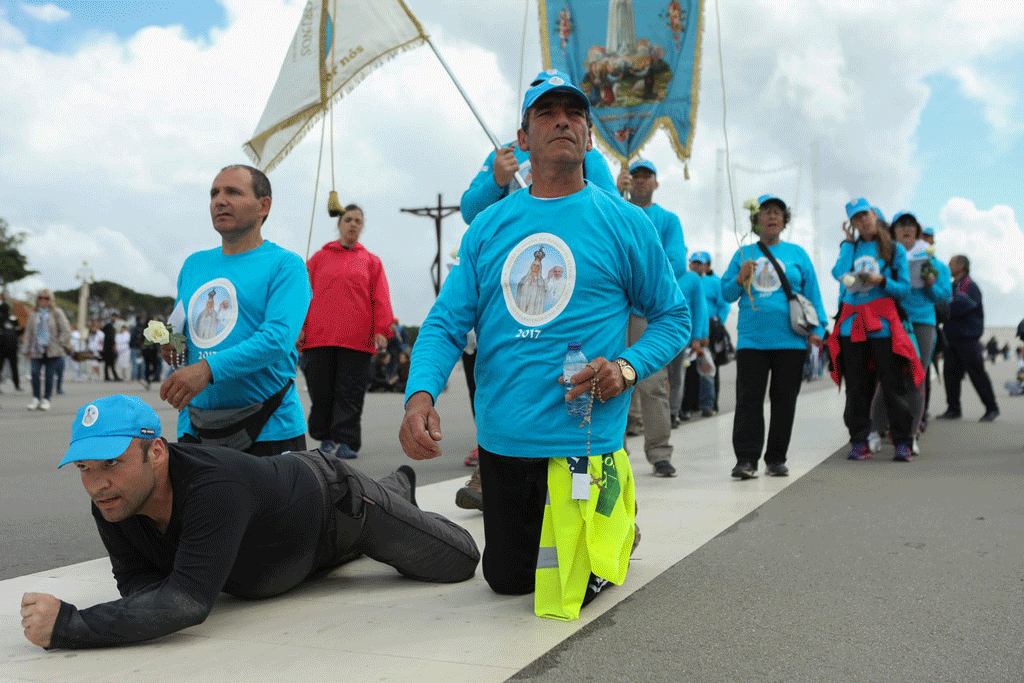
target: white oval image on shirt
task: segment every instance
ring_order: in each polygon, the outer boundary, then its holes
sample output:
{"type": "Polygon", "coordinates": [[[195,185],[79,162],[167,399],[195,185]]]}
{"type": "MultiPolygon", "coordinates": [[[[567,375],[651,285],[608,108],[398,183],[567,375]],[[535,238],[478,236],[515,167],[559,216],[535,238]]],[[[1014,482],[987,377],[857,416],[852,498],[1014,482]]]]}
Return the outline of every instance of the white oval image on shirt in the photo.
{"type": "Polygon", "coordinates": [[[190,340],[199,348],[206,349],[217,345],[231,333],[237,320],[238,310],[236,291],[234,286],[227,278],[216,278],[197,288],[189,301],[187,318],[190,340]]]}
{"type": "Polygon", "coordinates": [[[513,248],[506,260],[502,273],[502,288],[507,308],[514,319],[524,326],[532,327],[550,322],[562,312],[571,298],[576,278],[575,262],[571,251],[561,239],[550,233],[538,233],[528,237],[513,248]]]}

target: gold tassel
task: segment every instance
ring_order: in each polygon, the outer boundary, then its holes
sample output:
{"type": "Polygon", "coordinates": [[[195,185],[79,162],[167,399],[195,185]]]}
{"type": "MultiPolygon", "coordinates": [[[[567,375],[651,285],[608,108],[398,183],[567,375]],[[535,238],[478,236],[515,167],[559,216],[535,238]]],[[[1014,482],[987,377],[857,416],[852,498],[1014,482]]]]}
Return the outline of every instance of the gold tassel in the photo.
{"type": "Polygon", "coordinates": [[[334,217],[338,217],[342,215],[343,209],[339,202],[337,192],[333,190],[330,191],[327,206],[329,216],[334,217]]]}
{"type": "Polygon", "coordinates": [[[684,179],[686,180],[690,180],[690,177],[688,165],[688,161],[684,162],[684,179]]]}

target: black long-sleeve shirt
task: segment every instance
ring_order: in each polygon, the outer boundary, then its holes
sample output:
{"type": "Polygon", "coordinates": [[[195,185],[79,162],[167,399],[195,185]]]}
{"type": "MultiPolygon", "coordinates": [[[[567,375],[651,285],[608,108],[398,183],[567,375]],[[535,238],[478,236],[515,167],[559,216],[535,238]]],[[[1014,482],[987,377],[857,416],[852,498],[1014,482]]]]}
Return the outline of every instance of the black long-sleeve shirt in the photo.
{"type": "Polygon", "coordinates": [[[49,648],[77,648],[107,646],[152,639],[205,621],[220,591],[244,598],[270,597],[291,589],[317,568],[318,559],[329,553],[329,540],[323,536],[325,498],[315,474],[296,457],[287,454],[260,459],[223,448],[169,444],[169,475],[173,492],[171,522],[163,534],[148,517],[136,515],[117,523],[106,522],[94,504],[91,510],[110,558],[121,599],[80,610],[62,601],[49,648]]]}

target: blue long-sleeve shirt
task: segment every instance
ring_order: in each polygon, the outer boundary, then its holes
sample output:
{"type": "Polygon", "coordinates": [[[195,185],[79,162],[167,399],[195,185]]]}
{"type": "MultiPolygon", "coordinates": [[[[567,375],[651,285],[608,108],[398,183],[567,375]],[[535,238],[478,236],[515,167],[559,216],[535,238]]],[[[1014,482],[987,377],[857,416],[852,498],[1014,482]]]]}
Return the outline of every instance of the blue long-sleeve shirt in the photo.
{"type": "Polygon", "coordinates": [[[908,263],[911,276],[911,289],[902,304],[911,323],[936,325],[935,303],[949,302],[952,292],[951,276],[947,265],[926,252],[928,245],[922,241],[914,245],[908,253],[908,263]],[[926,287],[919,277],[921,265],[925,262],[930,262],[937,272],[935,283],[926,287]]]}
{"type": "Polygon", "coordinates": [[[677,283],[690,306],[692,327],[691,339],[706,339],[709,335],[709,313],[701,281],[701,277],[692,271],[684,270],[681,275],[677,272],[677,283]]]}
{"type": "MultiPolygon", "coordinates": [[[[543,199],[520,191],[482,211],[463,237],[457,264],[453,267],[415,342],[405,397],[423,390],[436,400],[461,353],[469,329],[478,331],[475,400],[478,444],[491,452],[514,457],[562,457],[586,454],[588,430],[579,428],[580,419],[566,414],[564,387],[558,383],[568,343],[580,341],[586,357],[625,358],[643,379],[664,366],[682,349],[690,335],[690,314],[654,228],[641,210],[587,182],[585,189],[565,197],[543,199]],[[648,320],[648,328],[637,343],[626,348],[628,313],[635,308],[648,320]]],[[[602,403],[595,400],[592,410],[591,453],[606,453],[620,449],[630,394],[626,392],[602,403]]]]}
{"type": "MultiPolygon", "coordinates": [[[[309,278],[302,257],[269,241],[265,241],[260,247],[240,254],[225,255],[220,247],[195,253],[187,258],[179,274],[177,302],[184,307],[186,315],[185,333],[190,364],[206,359],[214,380],[192,400],[191,405],[203,409],[236,408],[263,401],[284,387],[295,375],[297,352],[295,344],[306,316],[311,298],[309,278]]],[[[293,385],[261,431],[257,441],[285,440],[304,434],[307,428],[297,390],[293,385]]],[[[179,413],[178,436],[193,432],[187,408],[179,413]]]]}
{"type": "Polygon", "coordinates": [[[652,204],[642,209],[655,227],[677,279],[681,278],[683,273],[688,272],[687,250],[683,228],[677,215],[656,204],[652,204]]]}
{"type": "MultiPolygon", "coordinates": [[[[514,180],[507,186],[498,186],[495,181],[493,171],[495,153],[492,149],[481,169],[472,180],[469,187],[461,197],[460,208],[465,223],[470,224],[480,212],[512,192],[516,184],[514,180]]],[[[607,162],[597,149],[593,149],[586,153],[584,160],[584,173],[588,181],[606,191],[618,194],[613,177],[607,162]]],[[[531,170],[528,152],[520,150],[517,144],[512,143],[516,159],[520,166],[519,172],[529,186],[531,170]]]]}
{"type": "MultiPolygon", "coordinates": [[[[906,251],[902,244],[894,241],[892,260],[888,262],[878,256],[877,244],[874,240],[865,241],[858,238],[856,242],[843,241],[840,248],[840,253],[836,263],[832,270],[833,277],[841,282],[844,275],[851,273],[882,274],[886,279],[882,286],[870,286],[859,281],[847,287],[841,298],[841,303],[857,306],[885,297],[891,298],[902,304],[910,292],[909,270],[906,251]]],[[[881,331],[869,332],[867,336],[871,338],[891,337],[888,321],[883,318],[881,331]]],[[[843,336],[849,336],[856,314],[845,319],[839,332],[843,336]]]]}
{"type": "Polygon", "coordinates": [[[721,277],[714,273],[710,273],[701,277],[701,282],[705,296],[709,318],[713,318],[717,317],[722,324],[725,324],[731,309],[730,303],[723,298],[722,294],[721,277]]]}
{"type": "MultiPolygon", "coordinates": [[[[755,244],[740,248],[735,254],[722,277],[722,297],[729,302],[738,301],[739,308],[737,349],[801,349],[807,347],[807,339],[793,331],[790,323],[789,304],[775,268],[755,244]],[[743,288],[735,281],[743,263],[751,258],[756,263],[752,279],[751,290],[754,300],[753,304],[743,288]]],[[[783,268],[792,291],[800,293],[812,303],[818,315],[819,325],[813,333],[823,337],[827,320],[812,262],[804,249],[797,245],[781,241],[767,248],[783,268]]]]}

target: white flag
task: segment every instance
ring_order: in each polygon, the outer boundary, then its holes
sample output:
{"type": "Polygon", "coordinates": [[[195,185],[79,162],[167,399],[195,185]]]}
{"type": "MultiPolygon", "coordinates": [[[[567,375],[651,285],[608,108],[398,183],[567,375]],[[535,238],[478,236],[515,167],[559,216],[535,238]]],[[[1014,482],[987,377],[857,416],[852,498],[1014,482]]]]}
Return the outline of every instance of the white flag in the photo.
{"type": "Polygon", "coordinates": [[[244,150],[258,167],[268,171],[278,164],[326,112],[332,99],[346,93],[375,68],[402,51],[424,44],[427,37],[418,21],[401,0],[309,0],[272,92],[252,139],[244,144],[244,150]]]}

